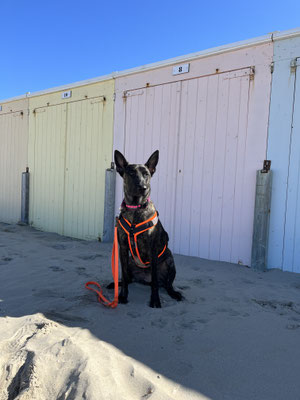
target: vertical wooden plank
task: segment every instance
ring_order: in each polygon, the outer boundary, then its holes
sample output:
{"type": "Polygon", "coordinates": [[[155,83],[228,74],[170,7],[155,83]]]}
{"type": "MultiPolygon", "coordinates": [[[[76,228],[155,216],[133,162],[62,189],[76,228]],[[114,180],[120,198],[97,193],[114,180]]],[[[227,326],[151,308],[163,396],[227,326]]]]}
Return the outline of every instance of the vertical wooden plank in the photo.
{"type": "MultiPolygon", "coordinates": [[[[119,80],[116,80],[114,109],[113,120],[113,151],[118,150],[125,153],[126,143],[126,138],[128,130],[127,128],[128,124],[127,120],[128,116],[126,112],[128,107],[128,99],[124,97],[123,90],[118,91],[118,86],[119,80]]],[[[115,215],[118,215],[120,206],[123,196],[123,184],[122,180],[118,174],[116,176],[115,199],[115,215]]]]}
{"type": "Polygon", "coordinates": [[[228,117],[226,136],[225,158],[224,167],[223,205],[222,206],[222,222],[220,254],[220,260],[227,261],[231,261],[231,242],[233,226],[234,206],[235,177],[236,169],[237,147],[238,135],[239,131],[238,118],[240,99],[240,83],[239,79],[229,79],[228,117]]]}
{"type": "Polygon", "coordinates": [[[165,210],[163,216],[161,217],[164,225],[169,233],[170,240],[169,245],[172,251],[175,249],[175,232],[177,228],[176,223],[176,194],[178,170],[178,145],[179,125],[181,94],[182,87],[180,82],[172,84],[171,89],[170,110],[168,116],[169,129],[168,134],[168,140],[167,159],[166,170],[164,171],[166,178],[165,194],[164,190],[160,191],[160,196],[165,198],[165,210]]]}
{"type": "Polygon", "coordinates": [[[200,219],[201,218],[200,234],[199,253],[200,257],[205,258],[209,258],[209,250],[211,239],[210,230],[211,232],[211,216],[214,210],[212,210],[212,185],[214,166],[215,143],[218,139],[216,136],[216,124],[218,112],[218,90],[219,76],[217,75],[207,77],[208,81],[207,99],[206,110],[206,122],[205,129],[204,150],[202,176],[201,209],[200,219]]]}
{"type": "Polygon", "coordinates": [[[220,260],[221,236],[222,211],[224,182],[224,171],[226,148],[226,137],[228,118],[229,81],[228,76],[230,74],[223,74],[219,78],[218,101],[218,109],[216,125],[216,136],[214,156],[214,165],[212,181],[212,206],[210,234],[209,258],[215,260],[220,260]]]}
{"type": "Polygon", "coordinates": [[[145,100],[145,111],[144,115],[145,121],[145,130],[144,145],[142,153],[143,155],[143,162],[146,162],[147,158],[148,155],[149,158],[152,147],[152,141],[153,129],[154,109],[154,105],[156,100],[155,91],[155,87],[148,87],[145,92],[146,99],[145,100]]]}
{"type": "MultiPolygon", "coordinates": [[[[201,78],[194,82],[194,84],[197,88],[196,114],[195,115],[195,130],[193,148],[193,163],[192,168],[193,172],[192,202],[190,211],[191,211],[190,221],[194,221],[190,225],[190,245],[191,255],[200,256],[201,230],[201,213],[203,200],[202,196],[203,184],[203,175],[205,148],[205,138],[207,119],[206,121],[207,113],[208,80],[209,79],[201,78]]],[[[180,154],[181,147],[179,147],[179,152],[180,154]]]]}
{"type": "Polygon", "coordinates": [[[236,263],[238,262],[242,264],[246,261],[243,246],[244,242],[248,240],[245,237],[244,231],[250,228],[242,226],[241,222],[243,214],[249,212],[245,207],[245,200],[247,197],[247,188],[245,187],[244,174],[247,167],[245,160],[246,160],[246,149],[248,126],[249,87],[249,76],[238,78],[240,86],[240,92],[238,122],[239,129],[237,147],[237,153],[235,177],[234,207],[232,237],[231,238],[231,257],[230,261],[236,263]]]}
{"type": "Polygon", "coordinates": [[[182,82],[181,85],[180,112],[179,120],[178,149],[178,169],[176,183],[176,207],[175,212],[176,224],[176,228],[174,232],[174,251],[180,255],[181,249],[181,240],[182,232],[181,234],[182,224],[182,212],[184,205],[183,192],[184,180],[183,175],[185,158],[184,155],[185,144],[186,140],[185,135],[186,130],[185,130],[187,115],[188,99],[188,89],[187,82],[182,82]]]}
{"type": "MultiPolygon", "coordinates": [[[[156,89],[156,107],[160,109],[159,115],[159,119],[157,122],[157,126],[153,129],[152,138],[152,147],[151,151],[149,150],[145,160],[146,161],[153,151],[159,150],[159,162],[151,182],[152,192],[151,197],[159,211],[162,219],[165,214],[165,208],[166,200],[169,196],[167,191],[168,187],[167,177],[169,171],[167,171],[168,157],[168,144],[170,112],[171,97],[170,99],[171,85],[162,85],[156,89]],[[159,90],[157,94],[157,89],[159,90]]],[[[164,226],[167,230],[167,225],[164,226]]],[[[170,176],[172,173],[170,170],[170,176]]]]}
{"type": "Polygon", "coordinates": [[[162,112],[161,131],[159,147],[160,153],[160,158],[157,170],[157,174],[159,178],[156,190],[157,207],[160,213],[160,217],[164,227],[169,232],[170,242],[170,246],[172,249],[174,237],[173,239],[175,204],[175,188],[177,169],[177,148],[178,118],[178,113],[180,88],[180,84],[163,85],[163,97],[162,112]]]}

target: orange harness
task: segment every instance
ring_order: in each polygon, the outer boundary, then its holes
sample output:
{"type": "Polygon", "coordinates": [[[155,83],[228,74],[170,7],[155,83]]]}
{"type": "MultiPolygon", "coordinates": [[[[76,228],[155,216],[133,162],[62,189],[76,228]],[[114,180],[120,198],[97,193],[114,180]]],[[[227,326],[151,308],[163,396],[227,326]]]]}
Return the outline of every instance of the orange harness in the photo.
{"type": "MultiPolygon", "coordinates": [[[[152,217],[145,221],[136,225],[132,224],[120,215],[118,222],[124,231],[127,233],[129,246],[132,256],[135,262],[139,267],[146,268],[149,266],[150,261],[143,263],[138,250],[137,241],[137,236],[143,232],[147,231],[157,224],[158,220],[158,215],[156,211],[152,217]],[[132,237],[134,241],[134,247],[136,254],[135,256],[131,245],[131,241],[132,237]],[[136,255],[138,258],[137,260],[136,255]]],[[[115,226],[114,231],[114,238],[111,261],[112,261],[112,272],[114,283],[114,297],[113,301],[110,301],[104,297],[103,292],[101,287],[98,283],[94,281],[90,281],[85,284],[86,289],[90,290],[94,292],[98,295],[98,301],[104,305],[113,308],[117,307],[118,303],[118,260],[119,258],[118,253],[118,249],[117,226],[115,226]],[[93,285],[98,286],[99,290],[98,290],[88,286],[93,285]]],[[[162,251],[157,257],[161,257],[166,249],[167,245],[166,243],[162,251]]]]}
{"type": "MultiPolygon", "coordinates": [[[[150,218],[145,221],[135,225],[131,223],[121,215],[118,220],[119,224],[128,236],[128,242],[130,251],[133,259],[135,263],[138,267],[145,268],[149,267],[150,261],[144,262],[142,260],[138,248],[137,239],[138,235],[150,229],[155,226],[158,222],[158,215],[156,211],[155,211],[154,215],[150,218]]],[[[166,249],[167,245],[166,243],[164,247],[158,257],[158,258],[162,256],[166,249]]]]}

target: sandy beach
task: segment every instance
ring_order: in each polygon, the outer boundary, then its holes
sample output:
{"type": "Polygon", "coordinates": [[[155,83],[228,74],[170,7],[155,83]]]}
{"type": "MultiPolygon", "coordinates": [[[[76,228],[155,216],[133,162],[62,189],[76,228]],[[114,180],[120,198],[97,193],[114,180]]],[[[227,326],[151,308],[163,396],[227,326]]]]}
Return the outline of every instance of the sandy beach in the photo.
{"type": "MultiPolygon", "coordinates": [[[[0,400],[24,399],[37,400],[67,399],[106,400],[191,400],[196,399],[225,400],[300,400],[300,275],[274,270],[264,273],[255,271],[243,266],[175,255],[177,271],[175,286],[186,298],[179,304],[161,290],[162,309],[149,308],[150,287],[132,283],[129,288],[129,303],[113,309],[107,309],[97,301],[96,295],[83,287],[87,280],[96,280],[104,286],[111,281],[110,257],[112,244],[82,241],[38,231],[28,227],[0,223],[0,400]]],[[[105,290],[105,294],[113,299],[113,291],[105,290]]]]}

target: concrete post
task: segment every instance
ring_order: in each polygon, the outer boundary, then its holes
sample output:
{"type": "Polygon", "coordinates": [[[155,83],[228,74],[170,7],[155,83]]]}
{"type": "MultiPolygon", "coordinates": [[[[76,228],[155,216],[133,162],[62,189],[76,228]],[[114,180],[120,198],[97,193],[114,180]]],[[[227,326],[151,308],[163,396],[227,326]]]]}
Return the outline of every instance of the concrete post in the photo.
{"type": "Polygon", "coordinates": [[[254,221],[253,238],[252,247],[251,266],[256,269],[263,271],[265,271],[267,267],[267,248],[268,240],[269,222],[271,198],[272,171],[266,172],[259,170],[256,176],[256,193],[255,206],[254,221]]]}
{"type": "Polygon", "coordinates": [[[114,168],[106,169],[105,184],[105,194],[104,217],[103,238],[103,242],[112,242],[113,240],[114,231],[115,217],[114,213],[115,199],[115,192],[116,172],[114,168]]]}
{"type": "Polygon", "coordinates": [[[28,224],[29,222],[29,168],[27,167],[25,172],[22,173],[22,177],[21,198],[21,221],[19,221],[23,224],[28,224]]]}

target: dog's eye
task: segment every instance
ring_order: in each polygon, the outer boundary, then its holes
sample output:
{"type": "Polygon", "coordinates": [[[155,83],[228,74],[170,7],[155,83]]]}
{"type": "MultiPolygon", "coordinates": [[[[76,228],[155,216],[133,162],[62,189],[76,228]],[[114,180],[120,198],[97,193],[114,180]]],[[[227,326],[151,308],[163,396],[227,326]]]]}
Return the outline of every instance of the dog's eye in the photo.
{"type": "Polygon", "coordinates": [[[147,171],[144,171],[143,174],[144,177],[148,177],[149,175],[147,171]]]}

